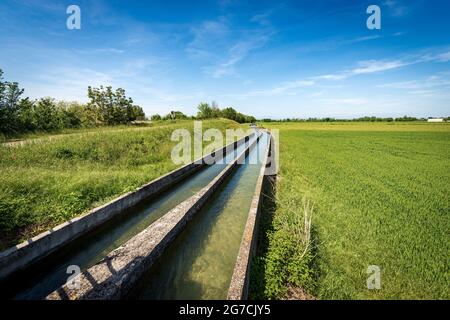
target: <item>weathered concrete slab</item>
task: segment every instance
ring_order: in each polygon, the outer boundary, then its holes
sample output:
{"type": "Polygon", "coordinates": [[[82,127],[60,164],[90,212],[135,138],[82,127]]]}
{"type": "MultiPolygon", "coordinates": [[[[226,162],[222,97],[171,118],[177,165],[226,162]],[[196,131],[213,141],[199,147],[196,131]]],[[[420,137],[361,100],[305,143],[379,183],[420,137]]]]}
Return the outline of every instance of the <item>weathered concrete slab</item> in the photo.
{"type": "Polygon", "coordinates": [[[227,297],[228,300],[244,300],[248,298],[249,277],[251,260],[256,248],[257,241],[258,221],[259,221],[263,183],[266,176],[266,168],[271,150],[272,140],[270,137],[266,151],[256,185],[254,194],[249,212],[240,247],[230,284],[227,297]]]}
{"type": "Polygon", "coordinates": [[[229,164],[225,168],[222,172],[205,187],[193,196],[180,204],[123,245],[110,253],[107,257],[89,269],[82,272],[76,280],[78,287],[72,288],[67,284],[50,294],[46,299],[51,300],[69,299],[73,300],[78,299],[120,299],[135,285],[138,280],[153,264],[170,245],[176,237],[184,228],[194,215],[207,201],[231,172],[246,156],[257,143],[258,137],[248,147],[229,164]]]}
{"type": "Polygon", "coordinates": [[[16,271],[24,269],[86,233],[98,227],[107,221],[138,204],[142,201],[163,191],[206,165],[211,157],[216,157],[217,159],[233,150],[250,139],[255,134],[253,133],[245,137],[199,159],[150,182],[135,191],[123,195],[102,206],[96,208],[80,216],[59,225],[54,228],[11,248],[0,253],[0,282],[16,271]]]}

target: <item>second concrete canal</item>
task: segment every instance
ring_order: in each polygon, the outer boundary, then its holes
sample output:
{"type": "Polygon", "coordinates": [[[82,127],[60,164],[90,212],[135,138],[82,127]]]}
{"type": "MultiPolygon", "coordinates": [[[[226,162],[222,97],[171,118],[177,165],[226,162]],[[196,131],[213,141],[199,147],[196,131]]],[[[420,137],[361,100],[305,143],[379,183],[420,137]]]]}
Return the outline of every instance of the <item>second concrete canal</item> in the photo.
{"type": "Polygon", "coordinates": [[[235,282],[236,270],[246,270],[236,266],[248,258],[236,260],[248,243],[248,237],[243,241],[244,227],[248,235],[250,216],[254,216],[255,200],[259,200],[261,182],[266,162],[270,135],[266,132],[257,130],[249,138],[230,145],[224,161],[211,165],[199,166],[177,179],[167,188],[103,223],[98,227],[74,240],[10,278],[14,285],[5,290],[12,299],[120,299],[124,298],[139,299],[226,299],[232,276],[234,285],[248,279],[246,271],[235,282]],[[68,266],[76,266],[81,272],[77,278],[80,284],[76,289],[68,281],[68,266]]]}
{"type": "Polygon", "coordinates": [[[82,270],[87,269],[102,259],[110,252],[126,242],[166,213],[171,209],[187,199],[205,186],[226,167],[227,163],[231,161],[249,145],[255,139],[254,135],[249,141],[238,146],[226,155],[223,163],[209,165],[192,174],[157,196],[153,197],[122,214],[117,218],[107,223],[77,240],[31,267],[32,272],[23,272],[14,278],[14,286],[9,286],[8,294],[12,294],[13,299],[42,299],[65,283],[68,277],[67,270],[69,266],[77,266],[82,270]]]}
{"type": "Polygon", "coordinates": [[[149,299],[226,299],[238,252],[260,169],[262,156],[265,152],[268,145],[268,134],[263,134],[256,148],[251,151],[245,164],[239,167],[210,201],[200,211],[180,235],[175,242],[154,266],[150,269],[130,295],[130,298],[149,299]]]}

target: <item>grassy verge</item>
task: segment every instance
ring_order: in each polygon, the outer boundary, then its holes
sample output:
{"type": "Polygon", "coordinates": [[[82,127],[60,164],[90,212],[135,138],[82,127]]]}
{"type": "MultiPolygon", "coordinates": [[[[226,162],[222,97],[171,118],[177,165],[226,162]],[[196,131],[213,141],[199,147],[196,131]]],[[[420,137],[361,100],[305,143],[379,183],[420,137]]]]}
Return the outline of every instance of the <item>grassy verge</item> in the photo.
{"type": "Polygon", "coordinates": [[[450,299],[448,286],[450,241],[447,234],[450,229],[450,126],[446,124],[366,124],[362,123],[340,124],[302,124],[282,123],[268,125],[273,128],[280,128],[280,172],[275,201],[275,209],[265,233],[267,250],[258,256],[264,275],[264,288],[257,290],[259,297],[272,298],[284,298],[292,286],[300,288],[321,299],[450,299]],[[368,276],[366,272],[369,265],[378,265],[381,270],[381,290],[368,290],[366,285],[368,276]],[[308,247],[304,241],[304,215],[306,203],[315,204],[312,213],[311,241],[308,247]]]}
{"type": "Polygon", "coordinates": [[[187,124],[190,120],[166,120],[164,121],[145,121],[133,123],[126,125],[103,126],[88,128],[75,128],[67,129],[69,128],[49,132],[41,131],[21,133],[9,136],[6,136],[0,133],[0,143],[13,144],[18,142],[31,141],[36,141],[55,139],[72,135],[81,135],[95,133],[99,133],[115,131],[121,132],[139,129],[144,130],[183,123],[186,122],[187,124]]]}
{"type": "MultiPolygon", "coordinates": [[[[44,136],[34,141],[15,147],[0,146],[0,250],[24,240],[110,200],[119,195],[133,190],[150,181],[178,167],[171,160],[171,151],[176,142],[170,141],[172,131],[177,128],[184,128],[193,131],[193,121],[166,122],[156,128],[107,128],[75,132],[52,139],[44,136]]],[[[203,121],[203,129],[214,128],[221,130],[240,127],[237,123],[227,120],[203,121]]]]}

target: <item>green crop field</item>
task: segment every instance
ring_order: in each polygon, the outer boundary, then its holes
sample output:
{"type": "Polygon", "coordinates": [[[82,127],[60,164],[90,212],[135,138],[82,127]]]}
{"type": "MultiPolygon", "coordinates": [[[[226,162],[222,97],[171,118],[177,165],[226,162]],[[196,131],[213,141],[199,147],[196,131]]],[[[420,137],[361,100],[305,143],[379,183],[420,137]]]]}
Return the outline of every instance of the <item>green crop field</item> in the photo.
{"type": "Polygon", "coordinates": [[[267,127],[280,129],[280,173],[278,179],[274,215],[266,225],[267,249],[258,259],[259,272],[263,274],[263,285],[253,291],[253,297],[277,298],[290,296],[292,287],[300,288],[320,299],[449,299],[450,213],[450,124],[406,123],[291,123],[262,123],[267,127]],[[370,276],[366,272],[369,265],[379,266],[381,271],[381,290],[367,290],[366,280],[370,276]],[[311,241],[307,242],[305,224],[304,211],[312,216],[311,241]]]}
{"type": "MultiPolygon", "coordinates": [[[[163,121],[156,126],[144,127],[113,127],[72,131],[68,134],[56,135],[40,135],[26,143],[13,146],[0,145],[0,250],[35,235],[103,203],[121,194],[131,191],[179,166],[171,161],[171,149],[177,143],[170,140],[173,130],[179,128],[193,129],[193,121],[163,121]]],[[[203,129],[216,128],[223,132],[228,128],[237,128],[242,126],[231,120],[211,120],[203,122],[203,129]]]]}

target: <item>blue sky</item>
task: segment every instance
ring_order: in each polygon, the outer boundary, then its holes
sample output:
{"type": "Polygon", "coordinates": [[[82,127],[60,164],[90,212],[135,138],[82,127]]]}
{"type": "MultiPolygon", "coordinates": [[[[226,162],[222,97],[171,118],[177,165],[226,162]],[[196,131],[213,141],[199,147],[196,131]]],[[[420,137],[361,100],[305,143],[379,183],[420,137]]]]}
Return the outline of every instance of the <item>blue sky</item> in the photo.
{"type": "Polygon", "coordinates": [[[86,101],[87,86],[110,85],[123,88],[148,115],[178,110],[194,115],[199,102],[216,100],[221,107],[232,106],[242,112],[260,117],[331,117],[347,118],[367,115],[386,116],[450,116],[450,1],[443,0],[299,1],[243,1],[231,0],[201,1],[104,1],[1,0],[0,5],[0,68],[4,70],[6,79],[19,82],[26,90],[26,95],[35,98],[50,96],[58,99],[86,101]],[[381,30],[369,30],[366,26],[366,8],[372,4],[380,5],[382,17],[381,30]],[[67,30],[66,25],[66,9],[71,3],[81,7],[81,30],[67,30]]]}

